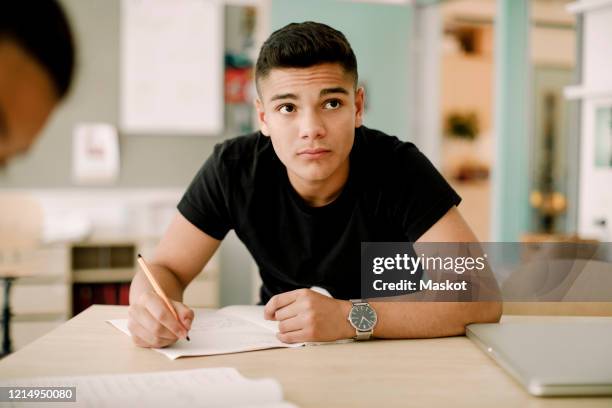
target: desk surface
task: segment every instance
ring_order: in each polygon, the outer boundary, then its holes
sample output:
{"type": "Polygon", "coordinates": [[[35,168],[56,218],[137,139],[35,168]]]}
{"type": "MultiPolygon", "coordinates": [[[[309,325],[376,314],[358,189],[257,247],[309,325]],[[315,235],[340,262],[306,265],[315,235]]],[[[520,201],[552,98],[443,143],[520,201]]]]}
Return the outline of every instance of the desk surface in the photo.
{"type": "MultiPolygon", "coordinates": [[[[499,367],[465,337],[418,340],[388,340],[287,349],[277,349],[227,355],[183,358],[173,361],[161,354],[134,346],[129,338],[105,322],[109,318],[126,318],[127,306],[93,306],[60,327],[0,361],[0,379],[41,376],[139,372],[225,366],[235,367],[244,375],[251,378],[272,377],[278,379],[282,385],[286,399],[303,407],[369,407],[373,406],[396,407],[417,406],[438,407],[460,406],[479,407],[612,407],[612,398],[536,398],[529,395],[499,367]]],[[[508,316],[501,320],[596,319],[608,319],[612,318],[540,317],[524,317],[508,316]]]]}

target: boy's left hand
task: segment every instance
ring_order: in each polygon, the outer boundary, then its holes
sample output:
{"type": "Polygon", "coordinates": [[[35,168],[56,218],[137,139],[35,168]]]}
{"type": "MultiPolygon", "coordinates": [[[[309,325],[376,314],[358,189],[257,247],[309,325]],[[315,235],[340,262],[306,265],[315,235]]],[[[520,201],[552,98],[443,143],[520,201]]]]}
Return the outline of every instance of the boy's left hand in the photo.
{"type": "Polygon", "coordinates": [[[355,335],[355,330],[350,324],[347,319],[351,306],[349,301],[331,298],[309,289],[299,289],[273,296],[266,305],[264,311],[265,319],[279,321],[279,332],[276,337],[283,342],[290,343],[317,341],[331,341],[350,338],[355,335]]]}

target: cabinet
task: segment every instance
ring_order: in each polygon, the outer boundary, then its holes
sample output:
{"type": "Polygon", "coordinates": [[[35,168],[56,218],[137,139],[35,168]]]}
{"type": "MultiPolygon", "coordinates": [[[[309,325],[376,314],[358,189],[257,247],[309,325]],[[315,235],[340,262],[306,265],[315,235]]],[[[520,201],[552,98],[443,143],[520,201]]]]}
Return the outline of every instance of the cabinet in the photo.
{"type": "MultiPolygon", "coordinates": [[[[36,338],[48,332],[70,318],[70,299],[69,253],[66,245],[49,245],[27,253],[11,254],[23,260],[20,264],[24,273],[27,277],[18,278],[13,282],[10,294],[10,302],[12,314],[10,329],[13,350],[20,348],[36,338]]],[[[0,303],[4,301],[4,292],[3,289],[0,293],[0,303]]]]}

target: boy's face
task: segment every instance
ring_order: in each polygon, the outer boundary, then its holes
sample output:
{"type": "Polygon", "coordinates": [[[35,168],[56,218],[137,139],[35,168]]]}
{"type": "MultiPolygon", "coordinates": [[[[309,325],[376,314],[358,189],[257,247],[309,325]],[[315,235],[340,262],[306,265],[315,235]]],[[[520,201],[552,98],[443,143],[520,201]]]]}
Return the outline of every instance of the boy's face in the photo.
{"type": "Polygon", "coordinates": [[[0,167],[11,157],[22,153],[28,149],[43,126],[58,100],[51,78],[43,68],[26,52],[13,41],[0,39],[0,167]]]}
{"type": "Polygon", "coordinates": [[[354,128],[361,126],[364,101],[363,89],[354,90],[354,78],[345,72],[341,65],[334,63],[325,63],[306,68],[273,68],[267,76],[259,80],[259,98],[256,102],[258,117],[262,133],[270,138],[277,155],[287,169],[290,179],[298,178],[304,183],[323,183],[334,179],[334,176],[348,168],[348,157],[354,141],[354,128]]]}

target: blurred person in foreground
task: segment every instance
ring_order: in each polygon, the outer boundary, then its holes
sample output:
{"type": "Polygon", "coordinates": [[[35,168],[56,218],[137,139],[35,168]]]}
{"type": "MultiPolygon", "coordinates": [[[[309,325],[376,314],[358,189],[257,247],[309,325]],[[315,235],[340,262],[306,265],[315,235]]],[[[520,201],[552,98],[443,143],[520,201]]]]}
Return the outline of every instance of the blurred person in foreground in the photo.
{"type": "Polygon", "coordinates": [[[73,37],[66,15],[56,0],[7,0],[0,5],[0,165],[4,165],[11,158],[27,151],[33,143],[57,105],[68,93],[73,76],[75,61],[75,51],[73,37]]]}

